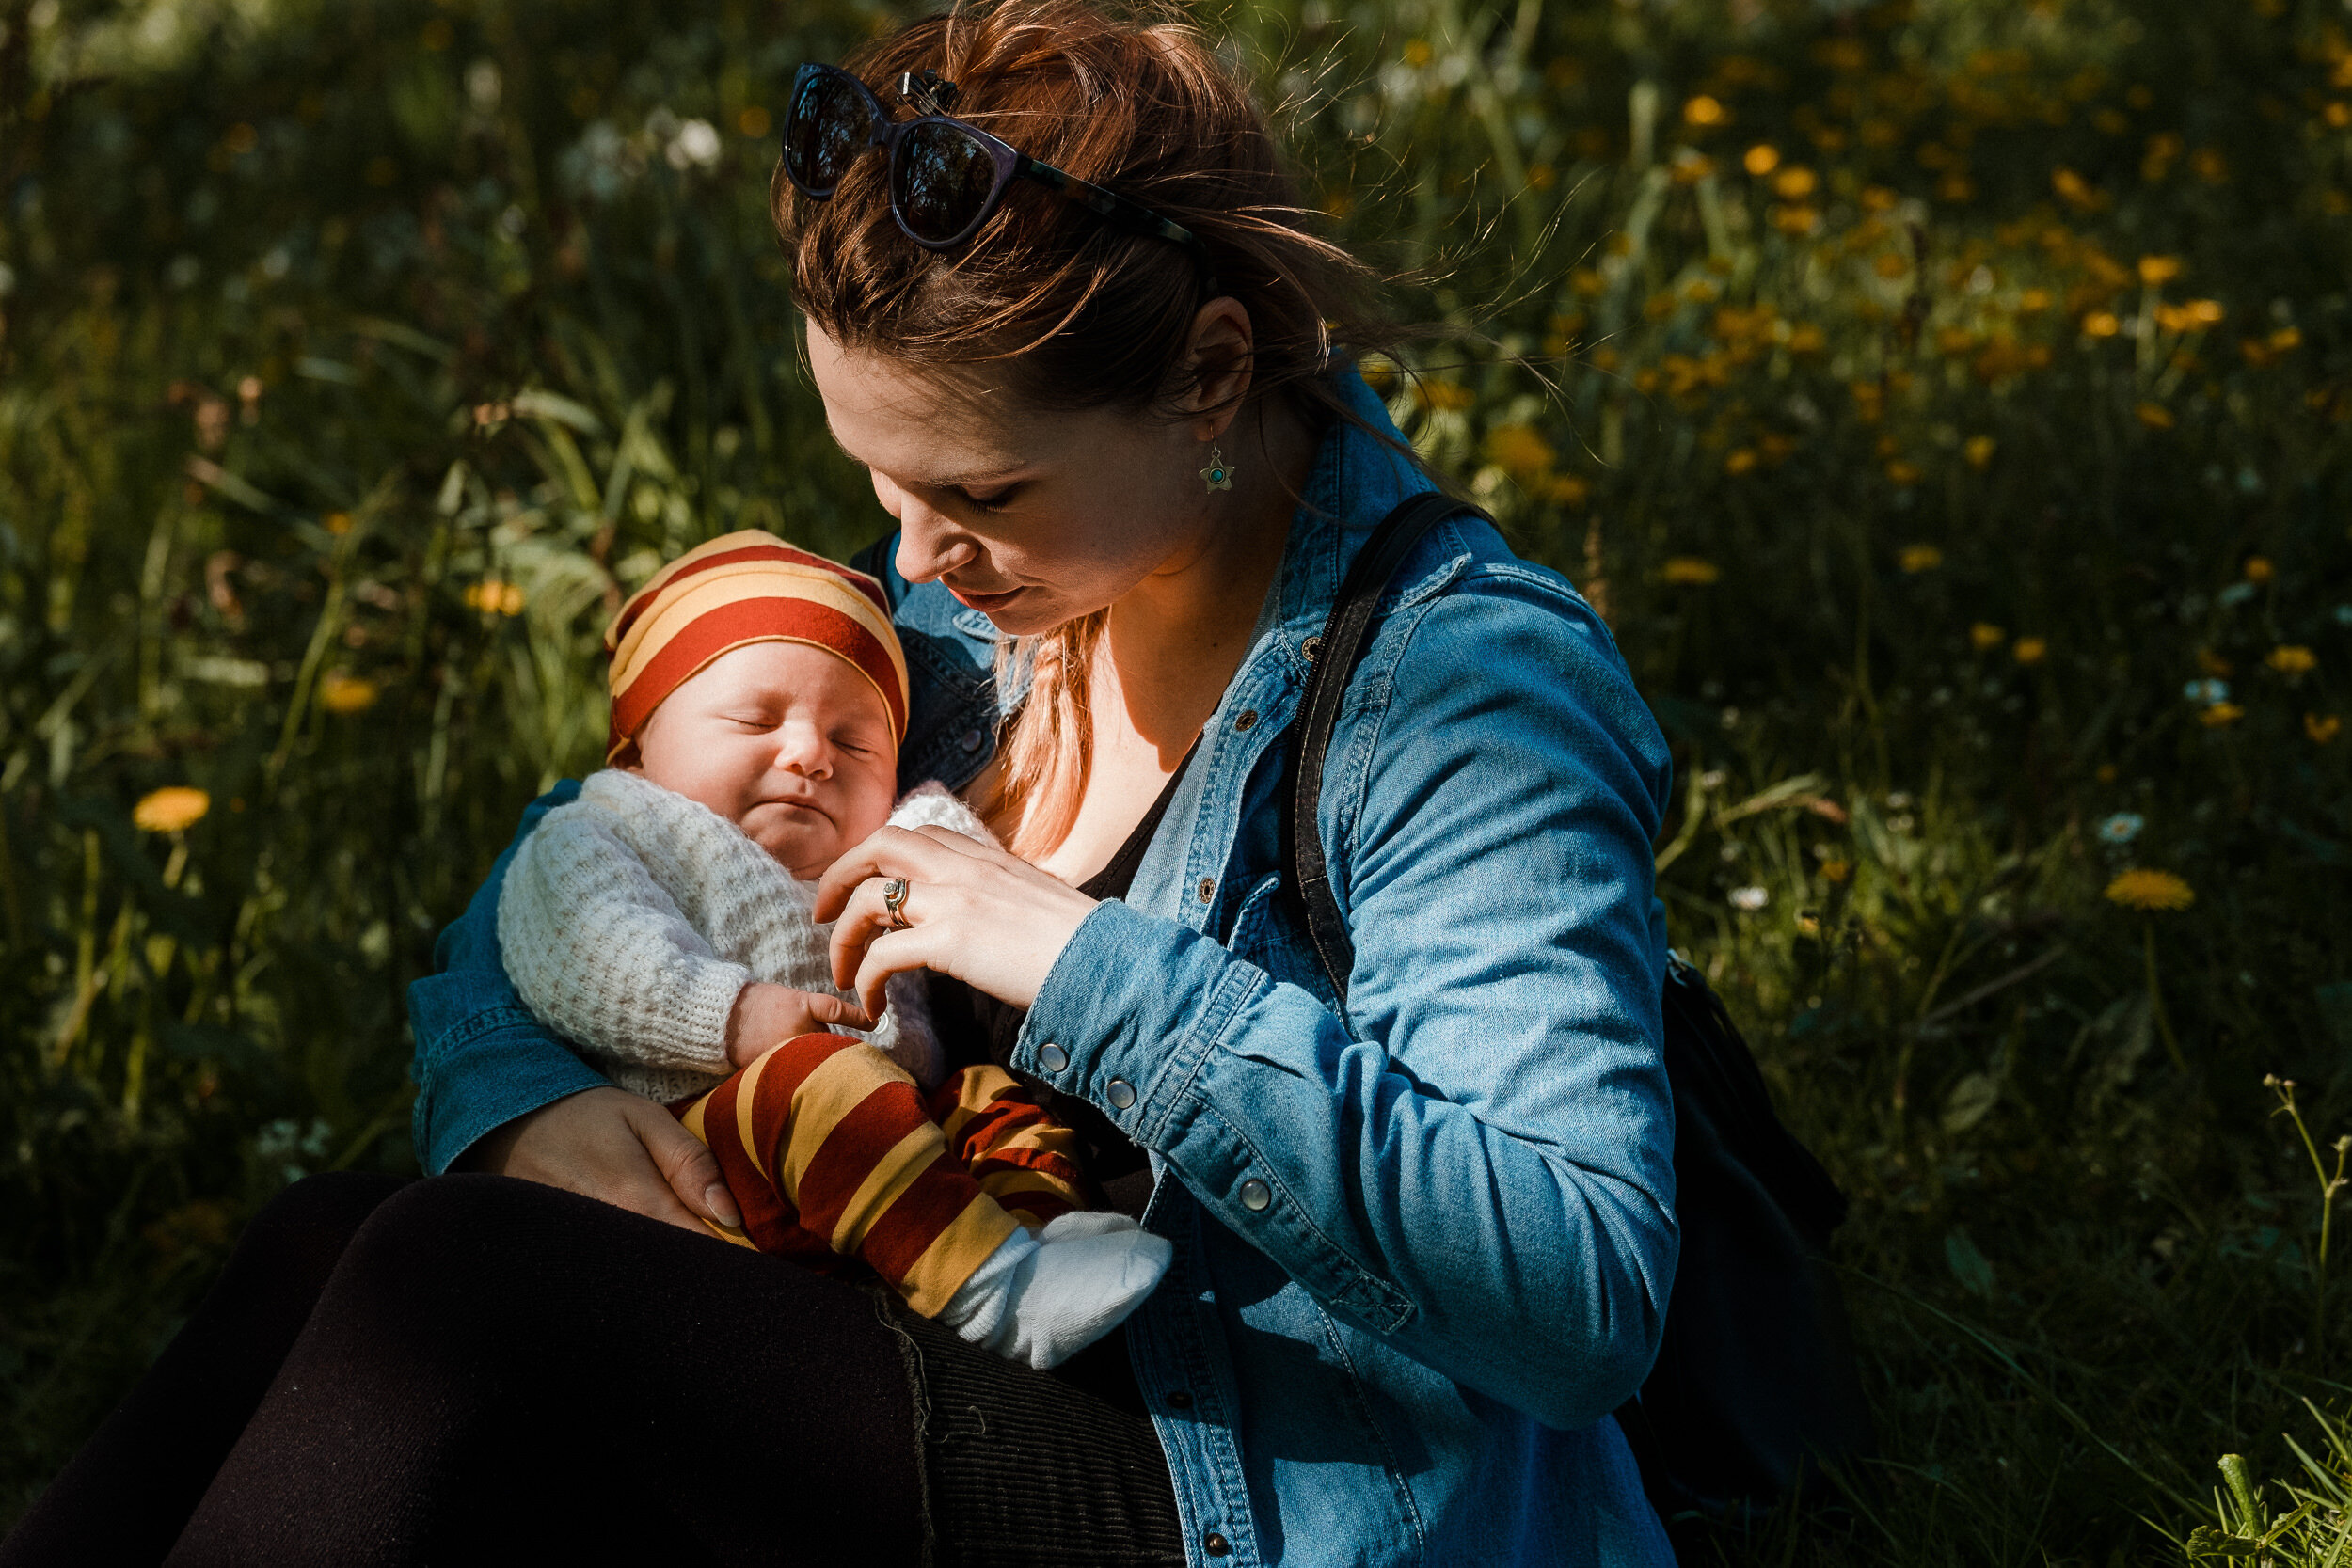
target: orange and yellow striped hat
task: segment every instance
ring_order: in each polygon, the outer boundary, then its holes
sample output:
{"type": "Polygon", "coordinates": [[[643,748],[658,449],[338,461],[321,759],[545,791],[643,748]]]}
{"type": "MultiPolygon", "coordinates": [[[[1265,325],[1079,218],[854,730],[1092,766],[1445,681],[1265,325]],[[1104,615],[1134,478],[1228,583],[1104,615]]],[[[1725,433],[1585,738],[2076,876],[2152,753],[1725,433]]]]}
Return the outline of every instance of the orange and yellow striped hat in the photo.
{"type": "Polygon", "coordinates": [[[909,680],[903,649],[893,627],[883,589],[875,579],[788,544],[765,531],[742,531],[715,538],[671,562],[626,602],[605,633],[612,707],[607,763],[619,762],[648,717],[677,687],[724,653],[756,641],[790,641],[825,649],[847,660],[871,682],[890,717],[896,739],[903,740],[908,721],[909,680]]]}

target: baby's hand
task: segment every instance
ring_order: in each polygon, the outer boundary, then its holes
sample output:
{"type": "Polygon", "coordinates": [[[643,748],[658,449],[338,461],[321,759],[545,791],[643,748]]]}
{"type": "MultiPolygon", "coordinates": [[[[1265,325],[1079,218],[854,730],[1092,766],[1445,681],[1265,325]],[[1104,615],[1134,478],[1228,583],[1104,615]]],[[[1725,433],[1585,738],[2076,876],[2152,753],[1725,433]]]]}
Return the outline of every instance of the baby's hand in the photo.
{"type": "Polygon", "coordinates": [[[799,1036],[841,1027],[866,1030],[875,1027],[875,1021],[851,1001],[768,983],[755,982],[744,986],[728,1018],[725,1045],[729,1062],[738,1069],[748,1066],[774,1045],[799,1036]]]}

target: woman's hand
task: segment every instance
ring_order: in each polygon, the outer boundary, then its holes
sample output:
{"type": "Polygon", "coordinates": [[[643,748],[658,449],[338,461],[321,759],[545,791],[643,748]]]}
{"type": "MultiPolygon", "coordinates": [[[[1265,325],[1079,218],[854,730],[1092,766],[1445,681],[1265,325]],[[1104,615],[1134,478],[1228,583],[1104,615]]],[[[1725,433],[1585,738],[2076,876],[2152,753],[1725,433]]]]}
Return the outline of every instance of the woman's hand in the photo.
{"type": "Polygon", "coordinates": [[[855,994],[868,1012],[879,1015],[888,976],[924,967],[946,974],[1012,1006],[1029,1007],[1061,952],[1097,902],[1009,853],[947,829],[929,825],[918,829],[883,828],[836,862],[819,881],[815,916],[836,922],[831,944],[835,985],[855,994]],[[883,898],[884,882],[903,878],[909,885],[900,911],[906,928],[896,928],[883,898]]]}
{"type": "Polygon", "coordinates": [[[481,1138],[456,1162],[456,1168],[515,1177],[581,1194],[701,1234],[709,1234],[700,1216],[707,1215],[728,1228],[740,1228],[740,1216],[711,1153],[660,1105],[615,1087],[600,1087],[570,1095],[515,1119],[481,1138]]]}

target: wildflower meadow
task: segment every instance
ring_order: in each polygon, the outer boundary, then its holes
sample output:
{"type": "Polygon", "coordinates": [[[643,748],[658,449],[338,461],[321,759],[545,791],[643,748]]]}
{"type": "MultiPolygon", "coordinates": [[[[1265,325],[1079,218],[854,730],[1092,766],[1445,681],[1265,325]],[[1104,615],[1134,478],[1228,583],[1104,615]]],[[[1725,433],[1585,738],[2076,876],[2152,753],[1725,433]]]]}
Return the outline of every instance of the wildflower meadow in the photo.
{"type": "MultiPolygon", "coordinates": [[[[2352,1236],[2335,1225],[2352,1113],[2352,11],[2326,0],[1202,0],[1284,126],[1328,230],[1387,273],[1413,338],[1363,366],[1424,453],[1605,615],[1676,750],[1679,803],[1657,852],[1673,933],[1745,1025],[1782,1107],[1853,1199],[1837,1255],[1880,1446],[1806,1511],[1715,1529],[1692,1561],[1915,1565],[2352,1561],[2352,1236]]],[[[886,526],[804,380],[766,202],[784,86],[894,15],[863,0],[0,0],[0,1528],[14,1518],[166,1340],[258,1204],[309,1170],[413,1170],[403,993],[536,792],[598,759],[604,618],[667,555],[723,530],[759,526],[844,554],[886,526]]]]}

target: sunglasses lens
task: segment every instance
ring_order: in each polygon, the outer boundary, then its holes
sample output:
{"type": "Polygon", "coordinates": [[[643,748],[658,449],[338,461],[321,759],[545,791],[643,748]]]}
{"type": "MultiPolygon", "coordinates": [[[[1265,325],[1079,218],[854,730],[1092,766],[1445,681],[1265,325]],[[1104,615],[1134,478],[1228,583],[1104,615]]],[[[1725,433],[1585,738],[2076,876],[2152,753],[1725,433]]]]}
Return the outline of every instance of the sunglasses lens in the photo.
{"type": "Polygon", "coordinates": [[[944,245],[959,238],[978,222],[997,180],[994,162],[986,146],[953,125],[931,121],[911,127],[899,144],[893,164],[893,199],[898,214],[913,234],[924,243],[944,245]]]}
{"type": "Polygon", "coordinates": [[[870,113],[850,83],[834,74],[813,74],[801,83],[794,96],[785,123],[784,152],[787,172],[802,188],[814,194],[828,194],[837,186],[848,165],[870,141],[870,113]]]}

